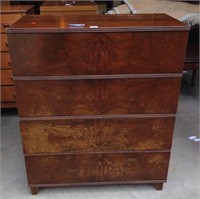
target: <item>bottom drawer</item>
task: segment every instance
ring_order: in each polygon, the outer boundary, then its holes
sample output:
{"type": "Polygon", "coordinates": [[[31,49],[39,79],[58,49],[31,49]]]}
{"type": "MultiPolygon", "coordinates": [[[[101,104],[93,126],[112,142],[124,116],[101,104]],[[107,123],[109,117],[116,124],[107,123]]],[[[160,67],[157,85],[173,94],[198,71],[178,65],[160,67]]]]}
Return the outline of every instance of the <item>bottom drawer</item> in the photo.
{"type": "Polygon", "coordinates": [[[29,185],[46,184],[84,183],[93,182],[104,182],[131,181],[139,181],[162,180],[166,180],[168,168],[169,160],[170,153],[166,152],[150,152],[136,153],[118,153],[96,154],[79,154],[57,155],[31,156],[26,156],[25,158],[29,185]]]}
{"type": "Polygon", "coordinates": [[[3,102],[10,101],[16,101],[16,99],[14,95],[15,91],[15,90],[14,86],[2,86],[1,89],[1,101],[5,101],[3,102]]]}

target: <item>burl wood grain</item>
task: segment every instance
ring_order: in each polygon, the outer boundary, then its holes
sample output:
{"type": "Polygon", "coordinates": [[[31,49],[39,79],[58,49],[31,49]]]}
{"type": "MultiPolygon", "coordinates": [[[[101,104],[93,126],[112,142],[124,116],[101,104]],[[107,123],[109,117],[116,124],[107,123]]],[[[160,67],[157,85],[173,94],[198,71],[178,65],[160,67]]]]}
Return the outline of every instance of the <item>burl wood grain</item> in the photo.
{"type": "Polygon", "coordinates": [[[9,42],[11,46],[11,52],[14,74],[16,76],[41,75],[80,75],[109,74],[157,73],[170,73],[182,72],[183,68],[183,60],[185,53],[186,44],[184,42],[187,36],[187,32],[131,32],[127,33],[73,33],[57,34],[53,33],[45,34],[9,34],[9,42]],[[23,55],[23,59],[18,58],[23,55]],[[176,55],[178,51],[179,56],[176,55]]]}
{"type": "Polygon", "coordinates": [[[180,82],[180,78],[159,78],[153,79],[127,79],[93,80],[49,81],[16,81],[15,85],[20,116],[38,116],[71,115],[99,115],[126,114],[149,113],[176,113],[179,93],[180,82]]]}
{"type": "Polygon", "coordinates": [[[166,180],[167,174],[167,170],[169,162],[169,153],[163,153],[155,152],[147,153],[130,153],[122,154],[124,153],[114,154],[84,154],[80,155],[76,154],[71,155],[41,156],[27,156],[25,157],[27,173],[28,177],[28,181],[30,185],[37,184],[49,184],[70,183],[93,182],[114,182],[118,181],[151,180],[166,180]]]}
{"type": "Polygon", "coordinates": [[[28,154],[37,153],[60,152],[92,151],[94,152],[107,151],[141,150],[170,149],[171,145],[174,125],[174,118],[135,118],[133,119],[110,119],[88,120],[67,120],[37,121],[21,121],[20,124],[24,153],[28,154]]]}

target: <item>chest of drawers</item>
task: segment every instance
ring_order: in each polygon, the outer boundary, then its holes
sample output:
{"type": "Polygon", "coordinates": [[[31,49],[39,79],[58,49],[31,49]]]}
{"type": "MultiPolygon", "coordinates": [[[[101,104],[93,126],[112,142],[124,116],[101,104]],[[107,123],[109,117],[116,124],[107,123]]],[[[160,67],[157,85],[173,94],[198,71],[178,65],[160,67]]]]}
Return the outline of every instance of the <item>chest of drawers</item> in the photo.
{"type": "Polygon", "coordinates": [[[7,41],[6,28],[7,28],[23,16],[27,14],[33,14],[34,12],[34,7],[32,6],[12,5],[13,6],[6,5],[8,6],[1,6],[1,69],[1,107],[4,108],[12,107],[16,107],[16,101],[14,93],[15,93],[14,88],[14,83],[12,79],[12,72],[10,59],[8,42],[7,41]]]}
{"type": "Polygon", "coordinates": [[[27,16],[21,19],[8,30],[9,42],[14,73],[22,139],[29,185],[33,194],[37,194],[39,188],[51,186],[119,184],[150,183],[155,184],[157,189],[162,189],[162,184],[166,182],[173,135],[174,124],[177,107],[188,34],[188,27],[164,14],[148,14],[146,15],[115,15],[77,16],[54,17],[50,16],[27,16]],[[85,24],[85,28],[68,28],[71,23],[78,23],[85,24]],[[98,28],[90,28],[90,26],[98,26],[98,28]]]}

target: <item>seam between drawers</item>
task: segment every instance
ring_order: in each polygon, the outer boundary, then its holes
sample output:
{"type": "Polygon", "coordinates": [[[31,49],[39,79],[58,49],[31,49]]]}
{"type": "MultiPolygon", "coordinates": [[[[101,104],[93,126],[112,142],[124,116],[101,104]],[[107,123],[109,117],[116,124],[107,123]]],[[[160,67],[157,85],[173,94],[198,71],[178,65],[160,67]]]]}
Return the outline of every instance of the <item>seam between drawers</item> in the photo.
{"type": "Polygon", "coordinates": [[[138,153],[170,153],[171,151],[171,149],[167,149],[163,150],[155,149],[157,150],[143,150],[127,151],[129,150],[123,151],[82,151],[72,152],[74,151],[68,152],[56,152],[42,153],[38,153],[28,154],[24,153],[24,156],[28,157],[33,156],[54,156],[71,155],[77,155],[94,154],[124,154],[133,153],[131,154],[138,153]]]}
{"type": "Polygon", "coordinates": [[[174,78],[178,77],[182,77],[182,73],[161,73],[159,74],[124,74],[106,75],[78,75],[60,76],[14,76],[14,79],[15,81],[20,80],[26,81],[31,80],[37,81],[42,80],[90,80],[95,79],[93,80],[102,79],[123,79],[136,78],[134,79],[141,78],[163,78],[174,77],[174,78]]]}

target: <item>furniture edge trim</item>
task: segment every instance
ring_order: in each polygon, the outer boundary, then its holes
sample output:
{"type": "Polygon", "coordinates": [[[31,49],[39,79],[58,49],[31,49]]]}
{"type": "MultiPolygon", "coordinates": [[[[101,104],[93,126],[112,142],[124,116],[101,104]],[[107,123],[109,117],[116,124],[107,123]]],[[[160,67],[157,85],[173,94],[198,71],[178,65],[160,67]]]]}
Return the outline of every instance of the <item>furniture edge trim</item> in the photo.
{"type": "Polygon", "coordinates": [[[125,74],[107,75],[79,75],[61,76],[15,76],[12,78],[16,81],[21,80],[25,81],[32,80],[38,81],[41,80],[84,80],[101,79],[121,79],[136,78],[140,78],[138,79],[145,78],[159,78],[178,77],[182,77],[182,73],[160,73],[156,74],[125,74]]]}
{"type": "Polygon", "coordinates": [[[125,184],[123,185],[128,184],[147,184],[164,183],[168,181],[165,179],[161,180],[147,180],[139,181],[141,180],[135,181],[120,181],[104,182],[91,182],[75,183],[67,183],[51,184],[29,184],[29,187],[50,187],[67,186],[79,186],[86,185],[84,186],[91,185],[104,185],[125,184]]]}
{"type": "Polygon", "coordinates": [[[171,117],[175,118],[176,116],[176,114],[118,114],[114,115],[89,115],[71,116],[39,116],[41,117],[35,116],[27,116],[29,117],[18,116],[20,117],[20,121],[37,121],[46,120],[44,121],[51,120],[82,120],[87,119],[85,120],[92,119],[112,119],[135,118],[171,118],[171,117]]]}
{"type": "Polygon", "coordinates": [[[136,150],[116,151],[77,151],[61,152],[55,152],[33,153],[24,153],[25,158],[26,157],[41,156],[55,156],[72,155],[79,155],[96,154],[126,154],[143,153],[170,153],[171,151],[171,149],[153,149],[149,150],[136,150]]]}
{"type": "Polygon", "coordinates": [[[128,28],[122,27],[113,27],[107,28],[103,27],[95,28],[87,28],[89,27],[81,28],[59,28],[61,27],[53,28],[26,28],[28,29],[22,28],[9,28],[5,31],[9,34],[14,33],[56,33],[62,33],[81,32],[135,32],[137,31],[146,32],[153,31],[151,32],[157,31],[155,32],[163,31],[161,32],[170,31],[189,31],[190,29],[190,27],[186,26],[176,26],[164,27],[160,26],[150,27],[143,27],[135,26],[133,27],[126,27],[128,28]]]}

